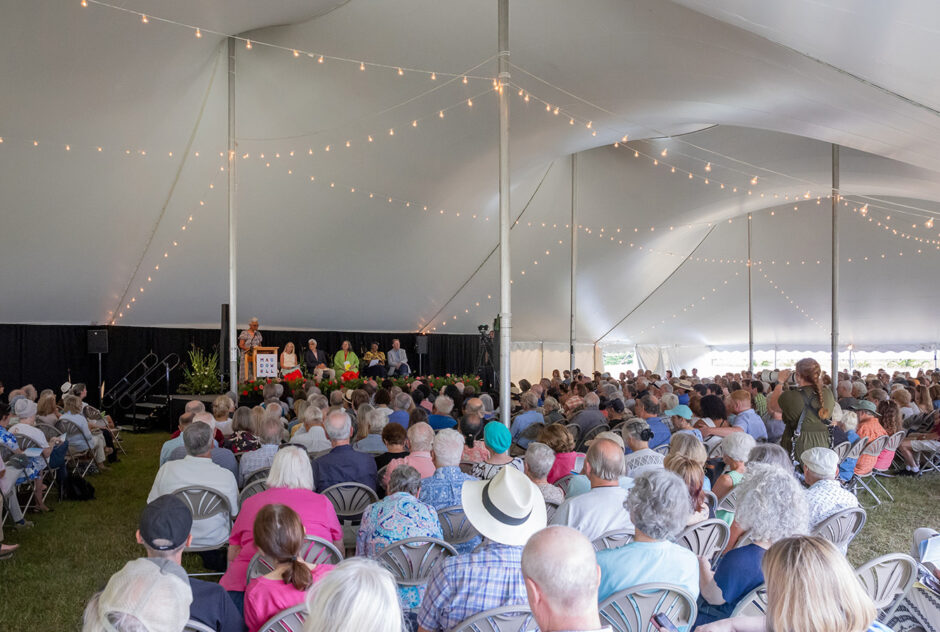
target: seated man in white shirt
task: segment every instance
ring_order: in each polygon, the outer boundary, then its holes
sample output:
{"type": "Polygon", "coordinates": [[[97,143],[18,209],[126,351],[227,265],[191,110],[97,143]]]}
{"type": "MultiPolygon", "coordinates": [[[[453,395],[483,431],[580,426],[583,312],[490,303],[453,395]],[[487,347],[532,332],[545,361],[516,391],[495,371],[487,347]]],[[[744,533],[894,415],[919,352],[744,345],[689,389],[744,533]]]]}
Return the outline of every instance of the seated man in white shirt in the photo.
{"type": "Polygon", "coordinates": [[[821,522],[840,511],[860,506],[856,496],[842,486],[838,477],[839,469],[839,456],[832,450],[820,447],[815,447],[803,452],[800,458],[803,465],[803,469],[806,485],[810,488],[804,491],[809,509],[809,527],[812,532],[821,522]]]}
{"type": "Polygon", "coordinates": [[[213,463],[211,459],[212,443],[212,429],[204,422],[193,422],[182,432],[187,455],[184,459],[167,462],[159,469],[148,497],[148,503],[160,496],[194,486],[208,487],[227,499],[231,513],[222,512],[211,517],[194,521],[192,531],[193,547],[220,547],[200,553],[207,569],[224,572],[227,561],[224,547],[231,532],[231,518],[238,513],[238,489],[235,477],[231,472],[213,463]]]}
{"type": "Polygon", "coordinates": [[[561,504],[551,520],[551,524],[569,526],[578,530],[592,541],[609,531],[620,530],[633,531],[633,525],[629,515],[623,506],[629,492],[619,485],[619,478],[624,468],[624,450],[615,442],[608,439],[599,439],[594,441],[588,450],[583,470],[591,484],[591,491],[567,500],[561,504]]]}
{"type": "Polygon", "coordinates": [[[323,412],[318,406],[310,405],[303,412],[302,417],[303,429],[294,434],[290,442],[304,447],[309,453],[326,451],[331,449],[331,443],[327,438],[322,424],[323,412]]]}

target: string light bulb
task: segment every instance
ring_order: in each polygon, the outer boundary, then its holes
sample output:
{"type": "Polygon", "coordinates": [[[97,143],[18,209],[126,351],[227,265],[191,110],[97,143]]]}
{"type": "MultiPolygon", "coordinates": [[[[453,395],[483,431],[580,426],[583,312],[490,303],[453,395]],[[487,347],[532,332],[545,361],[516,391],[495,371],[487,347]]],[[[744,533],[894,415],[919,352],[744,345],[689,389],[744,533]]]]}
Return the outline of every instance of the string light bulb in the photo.
{"type": "Polygon", "coordinates": [[[704,168],[705,171],[707,172],[711,172],[712,168],[711,167],[711,163],[709,162],[707,162],[704,168]]]}
{"type": "Polygon", "coordinates": [[[668,151],[667,148],[662,148],[664,149],[660,152],[662,157],[666,157],[668,155],[668,151]]]}
{"type": "Polygon", "coordinates": [[[467,102],[468,107],[472,107],[473,106],[473,102],[472,99],[468,99],[467,102]]]}
{"type": "Polygon", "coordinates": [[[149,22],[149,20],[146,14],[142,14],[141,18],[141,22],[144,24],[148,24],[149,22]]]}
{"type": "Polygon", "coordinates": [[[758,181],[758,177],[754,175],[750,181],[750,182],[752,185],[756,185],[758,181]]]}
{"type": "Polygon", "coordinates": [[[400,76],[404,75],[404,73],[403,69],[399,67],[397,70],[398,75],[400,76]]]}
{"type": "Polygon", "coordinates": [[[444,118],[444,112],[445,111],[441,110],[439,112],[439,118],[444,118]]]}
{"type": "Polygon", "coordinates": [[[435,72],[432,72],[430,76],[430,78],[432,81],[436,81],[437,77],[435,72]]]}
{"type": "Polygon", "coordinates": [[[462,82],[464,85],[468,84],[468,78],[465,76],[462,77],[462,82]]]}
{"type": "Polygon", "coordinates": [[[86,8],[88,7],[88,3],[87,0],[81,0],[81,6],[86,8]]]}
{"type": "Polygon", "coordinates": [[[198,28],[197,27],[194,34],[196,38],[202,38],[202,34],[200,29],[198,28]]]}
{"type": "Polygon", "coordinates": [[[323,55],[320,55],[318,58],[318,63],[322,64],[324,63],[324,59],[323,55]]]}
{"type": "Polygon", "coordinates": [[[293,55],[295,58],[299,57],[300,54],[298,50],[294,49],[296,50],[293,50],[293,55]]]}
{"type": "Polygon", "coordinates": [[[365,71],[365,67],[364,62],[360,62],[360,71],[365,71]]]}
{"type": "Polygon", "coordinates": [[[251,48],[252,50],[252,45],[250,40],[246,40],[246,44],[245,48],[250,50],[251,48]]]}

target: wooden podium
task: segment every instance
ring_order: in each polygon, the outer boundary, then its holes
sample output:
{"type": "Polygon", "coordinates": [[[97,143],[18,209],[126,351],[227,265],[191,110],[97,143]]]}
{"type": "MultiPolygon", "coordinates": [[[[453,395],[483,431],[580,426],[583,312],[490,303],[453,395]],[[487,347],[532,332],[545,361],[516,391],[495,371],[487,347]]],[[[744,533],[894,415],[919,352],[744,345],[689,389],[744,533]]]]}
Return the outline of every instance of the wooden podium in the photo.
{"type": "Polygon", "coordinates": [[[261,355],[274,355],[275,359],[274,364],[274,374],[260,377],[277,377],[278,361],[277,357],[279,347],[268,347],[258,346],[252,348],[245,352],[244,375],[244,380],[247,381],[259,378],[257,374],[258,364],[256,356],[261,355]]]}

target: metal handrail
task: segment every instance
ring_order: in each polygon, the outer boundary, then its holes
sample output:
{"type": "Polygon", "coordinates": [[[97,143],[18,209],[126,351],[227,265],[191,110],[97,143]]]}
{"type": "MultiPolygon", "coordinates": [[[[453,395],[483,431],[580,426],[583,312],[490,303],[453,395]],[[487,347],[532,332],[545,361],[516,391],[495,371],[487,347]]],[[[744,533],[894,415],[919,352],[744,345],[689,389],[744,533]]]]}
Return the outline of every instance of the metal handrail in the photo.
{"type": "Polygon", "coordinates": [[[138,379],[132,377],[139,369],[143,368],[144,375],[159,363],[159,357],[152,351],[150,351],[109,389],[105,394],[103,398],[105,403],[109,402],[114,403],[121,399],[138,379]]]}
{"type": "Polygon", "coordinates": [[[117,402],[120,406],[129,409],[135,407],[138,402],[145,397],[164,379],[169,384],[170,373],[180,365],[180,357],[175,353],[170,353],[156,364],[148,369],[122,396],[117,402]],[[150,380],[154,375],[156,379],[150,380]]]}

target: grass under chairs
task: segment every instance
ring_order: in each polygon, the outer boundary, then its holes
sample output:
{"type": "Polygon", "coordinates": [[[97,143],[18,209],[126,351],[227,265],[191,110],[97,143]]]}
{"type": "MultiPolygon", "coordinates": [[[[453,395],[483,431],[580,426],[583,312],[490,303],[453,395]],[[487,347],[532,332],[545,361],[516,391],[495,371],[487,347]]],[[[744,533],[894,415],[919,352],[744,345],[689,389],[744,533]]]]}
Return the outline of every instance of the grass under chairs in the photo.
{"type": "MultiPolygon", "coordinates": [[[[161,433],[134,434],[124,433],[123,441],[127,454],[107,473],[87,477],[96,489],[96,500],[84,502],[59,502],[56,491],[47,500],[54,509],[53,513],[29,516],[36,523],[34,528],[18,532],[7,527],[5,543],[22,545],[11,560],[0,561],[0,581],[3,597],[0,601],[0,627],[5,630],[78,630],[85,603],[93,593],[103,588],[110,576],[131,559],[141,556],[144,552],[134,539],[137,522],[158,467],[159,448],[169,435],[161,433]]],[[[869,510],[866,525],[849,547],[848,558],[852,566],[858,566],[876,557],[893,552],[909,553],[912,531],[919,526],[934,526],[936,503],[928,501],[940,497],[940,474],[929,474],[919,478],[892,478],[883,480],[895,499],[869,510]]],[[[198,556],[188,553],[182,560],[189,572],[205,571],[198,556]]]]}

